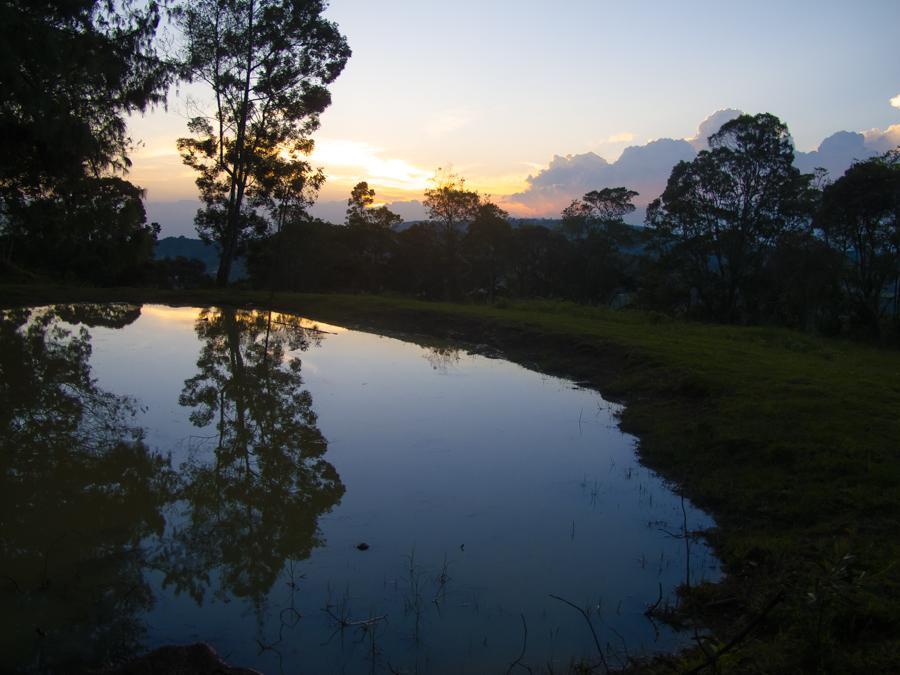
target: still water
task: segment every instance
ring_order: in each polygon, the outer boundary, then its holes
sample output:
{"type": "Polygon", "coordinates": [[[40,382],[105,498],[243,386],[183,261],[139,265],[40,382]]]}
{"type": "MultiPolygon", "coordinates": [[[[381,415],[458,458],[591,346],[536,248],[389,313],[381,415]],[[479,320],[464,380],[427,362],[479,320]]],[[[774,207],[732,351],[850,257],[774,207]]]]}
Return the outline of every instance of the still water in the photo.
{"type": "Polygon", "coordinates": [[[631,656],[674,649],[688,638],[647,619],[643,611],[660,597],[674,603],[677,584],[718,578],[719,565],[700,538],[683,534],[711,527],[713,522],[635,460],[635,439],[618,431],[615,406],[590,389],[444,344],[419,344],[270,312],[124,305],[73,305],[4,311],[0,316],[0,450],[2,457],[0,592],[0,669],[64,672],[78,664],[107,664],[164,644],[210,643],[229,663],[275,673],[390,672],[422,673],[505,672],[516,659],[538,672],[549,664],[559,673],[574,659],[602,660],[585,618],[560,598],[586,610],[610,666],[631,656]]]}

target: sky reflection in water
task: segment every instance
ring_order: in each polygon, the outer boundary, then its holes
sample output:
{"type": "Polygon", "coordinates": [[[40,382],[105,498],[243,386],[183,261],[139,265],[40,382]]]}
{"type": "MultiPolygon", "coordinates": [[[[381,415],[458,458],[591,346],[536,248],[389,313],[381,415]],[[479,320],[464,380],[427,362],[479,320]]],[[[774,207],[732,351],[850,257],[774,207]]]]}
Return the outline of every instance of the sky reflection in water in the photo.
{"type": "MultiPolygon", "coordinates": [[[[51,354],[90,374],[80,390],[46,377],[29,385],[9,383],[7,395],[25,399],[28,388],[69,391],[84,420],[98,416],[77,401],[106,396],[111,437],[102,442],[78,428],[35,434],[31,448],[11,453],[5,475],[13,496],[37,492],[45,510],[26,509],[25,496],[9,504],[13,517],[4,517],[4,537],[18,552],[2,570],[16,611],[28,608],[14,659],[19,667],[65,659],[103,660],[162,644],[207,641],[234,664],[277,672],[503,672],[522,650],[523,615],[529,629],[525,663],[566,665],[572,657],[597,658],[584,618],[549,595],[594,608],[594,622],[612,664],[628,654],[670,649],[684,640],[663,626],[653,627],[642,614],[662,587],[668,595],[685,577],[685,542],[664,533],[682,531],[682,500],[634,459],[634,439],[617,430],[612,406],[595,393],[505,361],[324,325],[270,313],[157,307],[107,309],[82,306],[35,312],[39,319],[4,314],[3,335],[7,353],[51,354]],[[30,573],[63,535],[73,542],[46,575],[30,573]],[[96,647],[73,649],[72,615],[95,634],[96,647]],[[66,500],[66,519],[48,527],[55,500],[66,500]],[[74,568],[96,569],[87,589],[74,568]],[[108,524],[97,516],[112,507],[122,515],[108,524]],[[71,465],[107,474],[81,479],[71,465]],[[26,337],[42,321],[43,334],[26,337]],[[48,637],[33,638],[36,626],[48,637]]],[[[713,579],[720,574],[715,560],[699,539],[691,545],[692,580],[713,579]]],[[[9,447],[25,433],[18,421],[29,417],[23,400],[6,420],[3,442],[9,447]]],[[[709,527],[712,520],[686,504],[689,529],[709,527]]],[[[5,612],[4,624],[22,622],[5,612]]]]}

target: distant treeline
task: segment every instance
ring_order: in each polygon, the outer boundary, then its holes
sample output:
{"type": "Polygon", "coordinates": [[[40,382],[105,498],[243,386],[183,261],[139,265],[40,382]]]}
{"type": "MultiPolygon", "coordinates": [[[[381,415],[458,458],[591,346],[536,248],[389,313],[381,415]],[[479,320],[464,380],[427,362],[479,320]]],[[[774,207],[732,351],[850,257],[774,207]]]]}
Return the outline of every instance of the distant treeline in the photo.
{"type": "Polygon", "coordinates": [[[586,303],[637,306],[700,319],[744,323],[775,323],[832,334],[845,332],[896,336],[900,311],[900,154],[896,152],[855,164],[832,184],[821,174],[802,174],[793,165],[793,150],[787,127],[771,114],[735,118],[709,139],[710,149],[674,167],[664,193],[649,205],[645,228],[623,223],[637,194],[623,187],[591,191],[565,209],[558,227],[514,226],[505,212],[452,176],[439,177],[424,199],[430,219],[396,232],[392,227],[399,219],[384,207],[373,209],[374,193],[362,182],[350,197],[346,224],[334,225],[304,218],[285,223],[280,232],[254,241],[248,247],[248,268],[252,284],[288,290],[394,292],[435,299],[493,301],[502,298],[564,298],[586,303]]]}

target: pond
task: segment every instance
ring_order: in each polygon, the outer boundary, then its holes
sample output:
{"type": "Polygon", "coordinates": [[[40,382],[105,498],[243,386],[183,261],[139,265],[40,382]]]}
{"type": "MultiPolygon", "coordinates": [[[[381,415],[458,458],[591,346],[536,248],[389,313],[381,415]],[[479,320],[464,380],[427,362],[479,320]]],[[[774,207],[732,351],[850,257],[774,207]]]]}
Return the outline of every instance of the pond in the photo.
{"type": "Polygon", "coordinates": [[[4,311],[0,323],[0,448],[3,462],[0,669],[51,671],[113,662],[161,645],[206,642],[230,663],[272,674],[350,672],[503,673],[515,662],[560,673],[573,659],[620,664],[628,657],[676,649],[690,638],[644,616],[649,604],[673,602],[678,584],[719,578],[719,564],[697,533],[714,523],[635,459],[635,439],[617,429],[617,407],[590,389],[444,343],[421,344],[266,311],[111,304],[58,306],[4,311]]]}

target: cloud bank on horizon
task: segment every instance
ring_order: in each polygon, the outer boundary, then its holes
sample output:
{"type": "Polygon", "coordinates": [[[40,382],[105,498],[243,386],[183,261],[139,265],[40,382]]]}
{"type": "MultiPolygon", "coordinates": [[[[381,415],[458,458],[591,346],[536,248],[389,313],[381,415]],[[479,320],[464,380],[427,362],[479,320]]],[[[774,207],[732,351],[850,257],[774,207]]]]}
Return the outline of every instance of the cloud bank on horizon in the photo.
{"type": "MultiPolygon", "coordinates": [[[[527,188],[521,192],[499,198],[501,204],[513,212],[536,216],[555,216],[573,200],[592,190],[621,186],[636,190],[639,194],[635,201],[640,210],[633,217],[640,220],[643,207],[662,193],[673,167],[680,161],[691,161],[700,150],[708,148],[708,137],[717,132],[724,124],[740,115],[742,111],[730,108],[717,111],[701,122],[695,135],[684,139],[659,138],[642,145],[627,147],[616,161],[610,162],[592,152],[554,157],[547,167],[526,179],[527,188]]],[[[810,172],[819,167],[826,169],[832,179],[839,177],[855,161],[864,160],[900,146],[900,123],[883,130],[874,129],[863,132],[839,131],[824,139],[815,150],[808,152],[795,151],[795,164],[801,171],[810,172]]],[[[900,94],[896,99],[900,106],[900,94]]]]}

